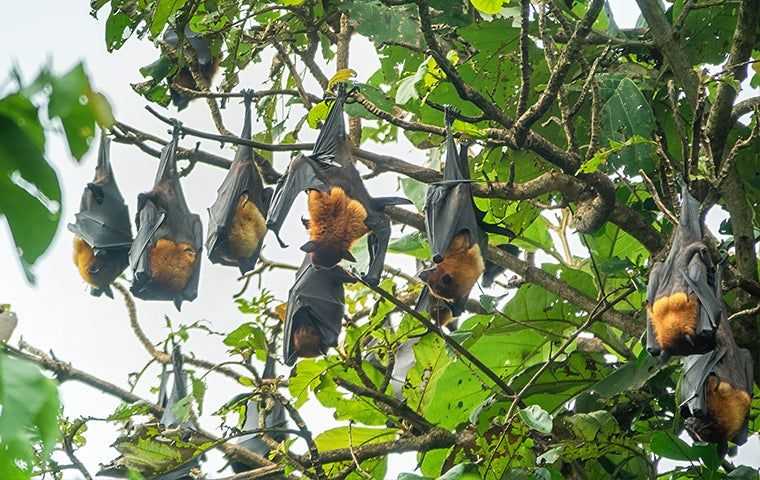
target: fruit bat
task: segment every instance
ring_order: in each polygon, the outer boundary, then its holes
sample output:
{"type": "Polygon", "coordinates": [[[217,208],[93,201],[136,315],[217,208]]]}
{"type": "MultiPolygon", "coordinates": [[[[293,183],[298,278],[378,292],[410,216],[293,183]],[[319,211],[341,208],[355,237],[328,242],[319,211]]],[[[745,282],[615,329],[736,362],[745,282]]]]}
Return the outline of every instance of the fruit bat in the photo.
{"type": "Polygon", "coordinates": [[[748,415],[752,398],[753,376],[752,357],[749,350],[737,347],[726,321],[719,326],[717,345],[713,351],[704,354],[688,356],[683,359],[683,375],[680,388],[681,414],[685,421],[684,426],[691,436],[698,441],[717,443],[721,454],[726,454],[728,441],[740,445],[746,443],[748,432],[748,415]]]}
{"type": "Polygon", "coordinates": [[[160,164],[152,191],[138,195],[138,211],[136,220],[138,231],[129,253],[130,265],[133,275],[132,293],[137,297],[146,300],[172,300],[179,311],[183,300],[193,301],[197,295],[203,237],[200,217],[189,211],[182,189],[176,166],[176,152],[179,130],[178,124],[174,129],[173,138],[162,150],[160,164]]]}
{"type": "MultiPolygon", "coordinates": [[[[287,422],[285,408],[278,402],[274,401],[265,419],[265,428],[270,429],[283,429],[287,428],[287,422]]],[[[270,451],[269,445],[261,439],[259,434],[249,434],[239,438],[239,445],[244,447],[261,456],[266,458],[270,451]]],[[[246,415],[243,427],[243,431],[255,430],[260,428],[259,417],[259,413],[256,401],[248,400],[246,404],[246,415]]],[[[275,378],[275,363],[273,355],[269,353],[266,360],[264,370],[262,375],[262,379],[270,379],[275,378]]],[[[259,465],[250,465],[233,459],[230,464],[232,470],[236,473],[241,473],[255,468],[259,465]]],[[[277,442],[282,442],[286,440],[287,434],[283,432],[272,432],[268,435],[277,442]]]]}
{"type": "Polygon", "coordinates": [[[647,290],[647,350],[654,356],[662,354],[664,358],[674,355],[687,355],[707,353],[715,347],[715,333],[720,321],[723,309],[719,274],[704,242],[698,202],[689,192],[685,183],[682,189],[681,217],[674,233],[671,247],[664,262],[655,262],[650,272],[647,290]]]}
{"type": "Polygon", "coordinates": [[[343,106],[347,95],[344,86],[340,84],[337,96],[316,141],[312,154],[308,156],[300,155],[293,159],[286,173],[277,184],[267,219],[267,227],[276,234],[281,245],[285,246],[279,236],[279,232],[296,197],[302,191],[307,191],[309,219],[303,221],[309,232],[310,240],[300,248],[307,252],[316,266],[329,268],[335,266],[343,259],[356,261],[350,252],[351,245],[368,232],[369,266],[364,278],[368,284],[378,285],[391,232],[389,220],[383,211],[386,205],[411,204],[409,200],[396,197],[373,198],[369,194],[354,164],[350,142],[346,135],[343,114],[343,106]]]}
{"type": "Polygon", "coordinates": [[[298,357],[315,357],[326,353],[329,348],[337,345],[339,334],[341,330],[344,311],[344,283],[352,283],[355,279],[339,266],[328,268],[318,267],[314,264],[310,255],[306,255],[303,262],[296,275],[295,281],[289,292],[288,301],[286,310],[283,343],[283,356],[285,365],[292,366],[298,357]]]}
{"type": "Polygon", "coordinates": [[[114,446],[122,455],[101,469],[96,476],[125,478],[130,469],[139,471],[146,480],[191,480],[197,477],[191,475],[191,471],[200,469],[200,459],[194,446],[198,439],[194,438],[196,427],[189,417],[185,419],[178,417],[176,405],[188,396],[187,382],[183,364],[183,359],[179,346],[174,346],[171,358],[171,373],[164,364],[162,371],[157,404],[163,408],[163,413],[157,423],[160,433],[156,435],[156,422],[136,426],[127,434],[118,439],[114,446]],[[140,455],[145,451],[158,452],[147,460],[140,455]],[[163,450],[168,448],[179,448],[175,454],[169,455],[163,450]],[[177,447],[177,440],[181,440],[184,445],[177,447]]]}
{"type": "MultiPolygon", "coordinates": [[[[272,195],[272,189],[264,187],[259,171],[253,162],[253,151],[250,146],[240,145],[233,162],[222,184],[218,190],[217,199],[209,210],[209,229],[206,245],[210,262],[224,265],[238,266],[242,274],[254,268],[258,259],[266,229],[266,221],[265,217],[272,195]]],[[[247,91],[245,98],[245,118],[241,138],[251,139],[251,111],[252,91],[247,91]]]]}
{"type": "MultiPolygon", "coordinates": [[[[190,29],[186,24],[184,31],[185,38],[189,43],[194,52],[198,65],[198,71],[207,84],[211,82],[219,67],[219,59],[213,56],[210,47],[209,41],[190,29]]],[[[169,79],[170,91],[172,103],[176,106],[178,111],[180,111],[187,107],[192,98],[184,95],[170,86],[175,83],[183,87],[193,90],[202,90],[206,88],[199,89],[190,69],[186,66],[182,66],[173,77],[169,79]]],[[[173,48],[177,48],[179,41],[178,35],[175,30],[171,28],[167,28],[163,38],[164,42],[173,48]]]]}
{"type": "Polygon", "coordinates": [[[67,226],[74,235],[74,261],[82,278],[90,285],[92,295],[99,296],[103,293],[112,298],[113,296],[110,285],[123,271],[129,265],[128,254],[132,241],[131,227],[128,209],[114,178],[110,162],[110,139],[102,132],[94,180],[87,184],[81,198],[79,211],[75,217],[76,222],[67,226]]]}
{"type": "MultiPolygon", "coordinates": [[[[430,185],[427,194],[425,206],[427,236],[433,255],[434,267],[420,272],[418,276],[429,287],[421,293],[443,300],[449,307],[453,316],[457,317],[464,311],[464,307],[472,288],[485,270],[486,266],[483,255],[488,245],[487,231],[514,237],[512,231],[484,222],[485,214],[476,208],[473,199],[468,163],[467,146],[462,144],[461,151],[457,151],[451,128],[453,117],[453,110],[449,106],[446,110],[446,155],[442,181],[430,185]]],[[[435,302],[440,306],[441,302],[435,302]]]]}

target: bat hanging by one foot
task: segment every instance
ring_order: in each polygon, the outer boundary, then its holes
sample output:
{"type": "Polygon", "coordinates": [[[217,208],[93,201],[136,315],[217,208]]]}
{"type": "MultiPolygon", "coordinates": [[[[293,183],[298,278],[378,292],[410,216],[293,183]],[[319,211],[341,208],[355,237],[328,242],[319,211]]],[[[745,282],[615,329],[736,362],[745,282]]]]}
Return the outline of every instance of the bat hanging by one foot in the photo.
{"type": "Polygon", "coordinates": [[[104,293],[109,297],[113,297],[110,285],[129,265],[128,255],[132,240],[131,224],[128,210],[114,177],[110,161],[110,139],[102,132],[94,180],[87,184],[81,198],[79,211],[75,217],[75,223],[67,225],[69,229],[74,235],[74,262],[83,280],[90,285],[92,295],[99,296],[104,293]]]}
{"type": "Polygon", "coordinates": [[[689,192],[685,182],[682,189],[682,201],[680,219],[673,235],[671,247],[665,260],[654,264],[650,272],[647,290],[647,350],[653,355],[662,355],[665,360],[672,355],[688,355],[706,353],[715,347],[715,333],[720,322],[723,309],[719,272],[703,240],[703,231],[700,219],[700,204],[689,192]]]}
{"type": "Polygon", "coordinates": [[[172,300],[179,311],[183,301],[193,301],[197,296],[203,235],[200,217],[190,212],[183,193],[176,165],[176,150],[180,127],[175,123],[172,140],[163,148],[159,167],[153,189],[138,196],[137,234],[129,254],[131,268],[133,275],[132,293],[138,298],[146,300],[172,300]]]}
{"type": "Polygon", "coordinates": [[[296,197],[303,191],[307,191],[309,218],[303,222],[309,233],[309,240],[300,248],[307,252],[316,266],[326,268],[335,267],[341,260],[356,261],[349,251],[355,241],[367,234],[370,261],[364,280],[376,286],[379,281],[391,233],[390,222],[384,212],[385,206],[412,203],[405,198],[393,197],[374,198],[370,196],[354,164],[351,152],[352,147],[345,131],[343,108],[347,95],[345,86],[341,83],[325,123],[320,132],[311,155],[299,155],[292,160],[285,175],[278,182],[268,214],[267,225],[277,236],[281,245],[285,246],[279,236],[279,232],[296,197]]]}
{"type": "MultiPolygon", "coordinates": [[[[245,145],[239,145],[235,157],[225,178],[218,190],[217,197],[209,212],[209,229],[206,244],[209,259],[213,263],[239,267],[241,274],[251,271],[256,265],[266,232],[266,215],[272,196],[272,188],[265,188],[259,172],[254,162],[254,153],[252,147],[245,145]]],[[[245,117],[241,138],[251,140],[251,103],[253,99],[253,90],[244,91],[245,117]]]]}

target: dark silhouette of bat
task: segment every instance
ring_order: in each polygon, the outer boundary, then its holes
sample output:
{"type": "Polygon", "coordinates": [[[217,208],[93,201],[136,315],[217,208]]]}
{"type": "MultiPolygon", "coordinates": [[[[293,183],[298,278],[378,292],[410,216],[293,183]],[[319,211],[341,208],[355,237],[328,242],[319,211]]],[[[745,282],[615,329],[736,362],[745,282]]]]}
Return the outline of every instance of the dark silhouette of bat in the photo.
{"type": "MultiPolygon", "coordinates": [[[[192,31],[187,24],[184,30],[184,37],[189,43],[194,52],[198,65],[198,71],[206,83],[210,83],[218,70],[219,66],[219,59],[213,56],[208,40],[199,34],[192,31]]],[[[172,103],[176,106],[178,111],[185,109],[193,98],[184,95],[172,86],[175,83],[183,87],[193,90],[199,90],[198,86],[189,67],[185,66],[180,66],[176,74],[169,79],[170,91],[172,103]]],[[[167,28],[163,37],[164,42],[173,48],[177,48],[179,43],[179,39],[175,30],[171,28],[167,28]]],[[[180,63],[184,60],[180,58],[180,63]]]]}
{"type": "Polygon", "coordinates": [[[703,240],[703,234],[699,211],[699,202],[690,195],[685,183],[682,189],[682,201],[680,221],[675,231],[670,249],[664,262],[656,262],[650,272],[647,293],[647,350],[654,356],[662,354],[665,359],[672,355],[688,355],[706,353],[715,347],[715,333],[721,319],[722,305],[720,279],[715,265],[703,240]]]}
{"type": "Polygon", "coordinates": [[[292,366],[299,357],[315,357],[326,353],[330,347],[336,346],[341,329],[344,310],[344,289],[343,284],[355,281],[353,277],[340,267],[324,268],[315,266],[310,255],[306,255],[303,262],[296,275],[295,281],[289,292],[285,321],[283,341],[283,357],[285,365],[292,366]]]}
{"type": "MultiPolygon", "coordinates": [[[[264,420],[265,429],[287,429],[287,421],[285,409],[281,403],[274,401],[264,420]]],[[[266,458],[270,451],[268,444],[261,439],[259,434],[253,433],[240,437],[238,444],[266,458]]],[[[256,400],[248,400],[246,404],[246,416],[242,431],[250,431],[260,428],[260,417],[256,400]]],[[[262,375],[263,380],[275,378],[275,362],[273,354],[269,352],[267,357],[262,375]]],[[[233,459],[229,464],[235,473],[241,473],[258,467],[258,465],[250,465],[233,459]]],[[[268,432],[269,437],[278,442],[284,442],[287,438],[287,434],[283,432],[268,432]]]]}
{"type": "Polygon", "coordinates": [[[740,445],[746,443],[748,432],[748,416],[752,399],[753,377],[753,368],[752,357],[749,351],[737,346],[728,325],[724,320],[718,328],[717,344],[714,350],[705,354],[688,356],[683,359],[683,375],[680,388],[681,414],[685,420],[684,427],[695,440],[718,444],[720,454],[724,455],[728,450],[728,441],[740,445]]]}
{"type": "MultiPolygon", "coordinates": [[[[147,464],[138,456],[135,462],[133,448],[147,448],[141,442],[154,442],[156,422],[143,426],[139,425],[133,428],[133,431],[117,440],[115,446],[117,450],[124,453],[108,464],[102,467],[97,476],[125,478],[129,469],[138,470],[148,480],[192,480],[191,471],[200,468],[200,456],[194,456],[195,447],[181,447],[178,453],[182,461],[177,465],[177,459],[161,459],[158,464],[147,464]]],[[[163,413],[157,424],[162,431],[174,431],[173,435],[180,435],[183,440],[191,444],[195,443],[194,435],[196,428],[189,415],[185,418],[179,418],[177,411],[177,404],[188,396],[187,383],[180,346],[176,345],[171,354],[171,373],[164,364],[162,371],[157,404],[163,408],[163,413]]]]}
{"type": "Polygon", "coordinates": [[[79,211],[75,217],[75,223],[68,224],[68,228],[74,235],[74,261],[82,278],[91,286],[91,295],[98,296],[104,293],[113,299],[110,285],[123,271],[128,265],[128,254],[132,241],[131,225],[128,210],[114,177],[110,162],[110,139],[102,131],[97,164],[93,181],[87,184],[81,198],[79,211]]]}
{"type": "Polygon", "coordinates": [[[453,317],[459,316],[463,311],[471,290],[487,267],[483,255],[488,245],[488,232],[514,237],[513,233],[505,228],[484,222],[485,213],[476,208],[473,199],[468,160],[467,145],[463,144],[458,153],[451,129],[455,111],[450,106],[445,109],[446,141],[446,154],[443,172],[443,181],[431,184],[428,190],[425,205],[427,238],[433,255],[434,267],[418,273],[419,278],[427,284],[418,302],[418,308],[430,308],[431,315],[435,315],[441,321],[450,321],[450,317],[442,311],[447,305],[453,317]]]}
{"type": "Polygon", "coordinates": [[[136,220],[138,231],[129,254],[130,264],[133,275],[132,293],[137,297],[146,300],[172,300],[179,311],[183,300],[192,301],[197,296],[203,235],[199,216],[190,212],[183,193],[176,165],[176,150],[180,125],[175,125],[172,140],[163,148],[159,167],[152,191],[138,195],[138,211],[136,220]]]}
{"type": "MultiPolygon", "coordinates": [[[[266,230],[266,215],[272,195],[272,189],[264,187],[261,177],[253,159],[254,154],[251,146],[239,145],[235,158],[218,192],[216,201],[209,210],[209,229],[206,245],[210,262],[231,266],[238,266],[242,274],[253,269],[257,262],[266,230]]],[[[246,91],[245,96],[245,118],[241,138],[251,140],[251,105],[253,91],[246,91]]]]}
{"type": "Polygon", "coordinates": [[[297,195],[304,191],[308,193],[309,219],[303,221],[309,232],[310,240],[300,248],[309,254],[315,266],[329,268],[335,266],[343,259],[356,261],[349,251],[353,243],[367,233],[370,262],[363,280],[373,285],[379,283],[391,231],[389,220],[383,211],[386,205],[411,204],[409,200],[397,197],[374,198],[369,195],[359,173],[355,168],[349,140],[346,135],[343,114],[343,106],[347,95],[344,86],[340,84],[337,96],[316,141],[312,155],[299,155],[292,160],[285,175],[278,182],[267,218],[267,227],[276,234],[281,245],[285,246],[279,236],[280,229],[297,195]]]}

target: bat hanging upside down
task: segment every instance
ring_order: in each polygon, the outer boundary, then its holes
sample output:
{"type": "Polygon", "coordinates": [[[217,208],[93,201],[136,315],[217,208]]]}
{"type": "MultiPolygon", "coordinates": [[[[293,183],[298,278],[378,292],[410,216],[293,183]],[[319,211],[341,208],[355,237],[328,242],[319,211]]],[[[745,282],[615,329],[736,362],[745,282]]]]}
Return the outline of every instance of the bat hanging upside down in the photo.
{"type": "Polygon", "coordinates": [[[114,178],[110,162],[110,139],[103,133],[100,145],[98,161],[94,180],[88,184],[82,195],[79,211],[76,215],[76,222],[67,226],[74,234],[73,260],[82,279],[92,287],[91,292],[95,297],[103,293],[111,297],[110,285],[128,265],[128,253],[132,240],[131,227],[128,210],[114,178]]]}

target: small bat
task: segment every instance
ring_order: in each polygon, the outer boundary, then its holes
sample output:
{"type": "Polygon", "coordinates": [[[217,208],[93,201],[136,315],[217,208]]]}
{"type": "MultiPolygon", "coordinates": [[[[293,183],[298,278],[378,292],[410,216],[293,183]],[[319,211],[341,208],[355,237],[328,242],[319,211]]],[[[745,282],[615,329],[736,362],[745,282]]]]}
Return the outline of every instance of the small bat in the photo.
{"type": "Polygon", "coordinates": [[[727,441],[741,446],[746,442],[748,434],[748,415],[752,399],[753,377],[753,368],[752,357],[749,351],[737,346],[730,331],[730,327],[724,321],[719,327],[717,345],[713,351],[704,354],[688,356],[683,359],[683,375],[680,388],[681,414],[685,420],[684,427],[695,440],[718,444],[721,455],[727,453],[727,441]]]}
{"type": "MultiPolygon", "coordinates": [[[[264,423],[266,429],[283,429],[287,428],[287,422],[285,408],[278,402],[274,401],[271,408],[268,412],[266,417],[264,423]]],[[[270,451],[269,445],[261,439],[259,434],[253,433],[240,437],[238,444],[263,457],[267,457],[270,451]]],[[[259,413],[256,401],[248,400],[246,404],[246,415],[243,427],[243,431],[250,431],[260,428],[259,420],[259,413]]],[[[271,379],[275,378],[275,363],[274,358],[270,352],[267,357],[262,375],[262,379],[271,379]]],[[[232,470],[236,473],[241,473],[258,467],[258,465],[250,465],[233,459],[230,464],[232,470]]],[[[281,443],[287,439],[287,434],[283,432],[268,432],[268,435],[274,440],[281,443]]]]}
{"type": "MultiPolygon", "coordinates": [[[[189,43],[195,53],[199,69],[200,75],[204,80],[209,85],[219,68],[219,58],[213,56],[208,40],[192,30],[186,25],[184,31],[185,38],[189,43]]],[[[192,99],[171,86],[175,83],[180,86],[193,90],[199,90],[198,86],[189,67],[183,65],[173,77],[169,79],[170,91],[172,103],[176,106],[178,111],[184,110],[192,99]]],[[[173,48],[177,48],[179,43],[179,39],[175,30],[171,28],[167,28],[163,37],[164,42],[173,48]]]]}
{"type": "Polygon", "coordinates": [[[682,190],[681,218],[674,234],[671,247],[664,262],[655,262],[650,272],[647,290],[647,350],[654,356],[662,354],[665,359],[672,355],[689,355],[707,353],[715,347],[715,333],[721,319],[723,309],[720,276],[704,242],[698,202],[688,191],[688,186],[684,184],[682,190]]]}
{"type": "Polygon", "coordinates": [[[74,234],[74,261],[82,278],[91,286],[91,295],[98,296],[104,293],[113,299],[110,285],[123,271],[129,265],[128,254],[132,241],[131,225],[128,210],[114,177],[110,162],[110,139],[102,132],[94,180],[87,184],[81,198],[80,209],[75,218],[75,223],[68,225],[68,229],[74,234]]]}
{"type": "Polygon", "coordinates": [[[344,283],[352,283],[355,279],[339,266],[328,268],[316,267],[310,255],[306,255],[302,264],[296,275],[295,281],[289,292],[288,301],[286,310],[283,343],[283,356],[285,365],[292,366],[298,357],[315,357],[326,353],[330,348],[337,345],[339,334],[341,330],[344,310],[344,283]]]}
{"type": "Polygon", "coordinates": [[[292,160],[287,172],[278,182],[267,218],[267,227],[276,234],[281,246],[286,246],[279,237],[279,232],[297,195],[304,190],[308,193],[308,203],[309,219],[303,221],[309,232],[310,240],[300,248],[307,252],[316,266],[328,268],[336,266],[342,259],[356,261],[349,251],[353,243],[367,233],[370,262],[364,280],[369,284],[378,285],[391,232],[389,219],[384,213],[385,206],[412,203],[407,199],[395,197],[374,198],[370,196],[354,164],[350,142],[346,135],[343,114],[343,106],[347,95],[344,86],[340,84],[337,96],[315,143],[313,153],[309,156],[299,155],[292,160]]]}
{"type": "MultiPolygon", "coordinates": [[[[272,196],[272,189],[264,187],[259,171],[253,162],[253,149],[249,146],[239,145],[235,158],[218,192],[216,201],[209,210],[209,229],[206,245],[209,259],[213,263],[231,266],[238,266],[242,274],[252,270],[257,262],[267,228],[265,216],[272,196]]],[[[241,138],[251,139],[251,111],[252,91],[247,91],[245,98],[245,119],[241,138]]]]}
{"type": "Polygon", "coordinates": [[[433,254],[434,267],[421,272],[417,275],[428,287],[422,294],[439,298],[449,305],[452,314],[455,318],[462,313],[471,290],[486,268],[486,263],[483,256],[488,244],[487,231],[513,237],[513,233],[507,229],[484,222],[485,214],[476,208],[473,199],[469,170],[467,146],[463,144],[460,152],[457,151],[451,128],[454,112],[451,107],[447,107],[445,119],[447,133],[446,138],[446,157],[442,181],[431,185],[428,190],[425,205],[427,238],[433,254]]]}
{"type": "Polygon", "coordinates": [[[162,150],[160,164],[152,191],[138,195],[138,211],[136,220],[138,231],[129,253],[130,267],[133,273],[132,293],[137,297],[146,300],[172,300],[179,311],[183,300],[192,301],[197,296],[203,235],[199,216],[190,212],[183,193],[176,165],[176,150],[180,126],[175,125],[172,140],[162,150]]]}
{"type": "Polygon", "coordinates": [[[157,404],[164,410],[159,421],[130,427],[129,432],[118,439],[113,447],[122,454],[110,463],[102,467],[97,476],[124,478],[128,476],[129,469],[138,471],[148,480],[192,480],[197,477],[190,472],[200,470],[200,458],[204,455],[196,455],[197,450],[194,446],[201,442],[195,437],[196,427],[188,414],[186,419],[179,418],[176,405],[188,396],[187,382],[183,364],[183,359],[179,346],[174,346],[171,357],[171,373],[164,364],[162,371],[157,404]],[[147,459],[140,455],[141,449],[156,449],[158,453],[147,459]],[[178,448],[172,455],[168,455],[158,448],[178,448]],[[177,439],[187,444],[178,447],[174,445],[177,439]]]}

